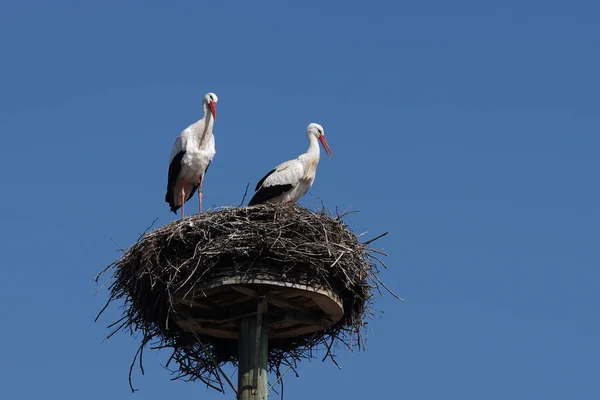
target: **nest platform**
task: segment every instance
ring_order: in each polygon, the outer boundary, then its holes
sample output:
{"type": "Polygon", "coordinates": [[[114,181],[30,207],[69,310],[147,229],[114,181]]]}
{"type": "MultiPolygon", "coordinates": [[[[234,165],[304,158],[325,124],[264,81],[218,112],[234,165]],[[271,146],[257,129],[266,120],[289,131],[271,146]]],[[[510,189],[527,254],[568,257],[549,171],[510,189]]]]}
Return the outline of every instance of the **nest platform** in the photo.
{"type": "Polygon", "coordinates": [[[144,234],[136,243],[99,275],[113,270],[109,301],[100,314],[115,300],[123,303],[123,315],[111,325],[109,337],[121,329],[141,337],[141,344],[133,360],[140,359],[146,345],[153,349],[169,348],[172,352],[166,365],[177,378],[202,381],[214,389],[224,390],[219,373],[221,364],[229,363],[237,365],[240,320],[257,315],[257,304],[264,301],[268,325],[268,367],[277,374],[282,364],[293,368],[300,359],[315,357],[313,350],[320,348],[335,362],[333,352],[339,343],[350,349],[361,348],[366,321],[371,317],[373,293],[381,287],[387,289],[377,277],[384,253],[369,246],[370,241],[362,243],[342,220],[342,216],[332,216],[323,211],[314,211],[295,206],[262,205],[253,207],[229,208],[191,216],[144,234]]]}
{"type": "Polygon", "coordinates": [[[189,295],[176,298],[177,305],[172,314],[177,325],[186,332],[226,339],[239,339],[239,323],[242,319],[255,316],[258,303],[262,297],[268,303],[269,327],[268,334],[270,339],[296,337],[319,331],[330,327],[342,319],[343,313],[342,301],[332,290],[307,284],[275,280],[268,276],[233,276],[215,281],[202,286],[189,295]]]}

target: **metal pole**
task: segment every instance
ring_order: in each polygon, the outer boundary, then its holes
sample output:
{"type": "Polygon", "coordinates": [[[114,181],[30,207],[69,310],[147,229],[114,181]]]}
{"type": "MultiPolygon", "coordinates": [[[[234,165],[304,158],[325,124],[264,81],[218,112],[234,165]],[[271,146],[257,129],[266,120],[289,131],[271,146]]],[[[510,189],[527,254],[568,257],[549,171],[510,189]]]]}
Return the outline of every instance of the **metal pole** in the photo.
{"type": "Polygon", "coordinates": [[[259,299],[257,316],[243,319],[240,321],[239,332],[239,356],[238,379],[238,400],[267,400],[268,391],[267,370],[268,342],[268,322],[266,316],[266,311],[267,303],[265,297],[259,299]]]}

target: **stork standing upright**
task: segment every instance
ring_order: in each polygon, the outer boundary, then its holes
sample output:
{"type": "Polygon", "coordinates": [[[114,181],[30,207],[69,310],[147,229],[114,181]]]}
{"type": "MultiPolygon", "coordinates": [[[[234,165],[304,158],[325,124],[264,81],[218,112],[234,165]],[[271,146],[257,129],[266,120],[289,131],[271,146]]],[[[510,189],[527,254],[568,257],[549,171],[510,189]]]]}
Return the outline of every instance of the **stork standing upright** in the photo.
{"type": "Polygon", "coordinates": [[[325,138],[323,129],[321,125],[314,123],[310,123],[307,128],[307,133],[310,145],[307,152],[301,155],[296,159],[285,162],[276,167],[264,176],[258,183],[255,190],[256,192],[248,205],[250,206],[265,203],[284,203],[295,202],[303,196],[311,187],[315,179],[317,166],[320,159],[320,152],[319,141],[323,146],[327,154],[331,156],[331,150],[325,138]]]}
{"type": "Polygon", "coordinates": [[[167,189],[165,200],[169,205],[171,211],[175,213],[181,206],[181,218],[184,218],[184,203],[191,198],[198,189],[199,212],[202,213],[202,184],[204,176],[215,154],[215,141],[213,133],[213,126],[216,119],[216,106],[218,99],[214,93],[207,93],[203,99],[202,105],[204,110],[204,117],[187,128],[176,138],[170,157],[167,189]]]}

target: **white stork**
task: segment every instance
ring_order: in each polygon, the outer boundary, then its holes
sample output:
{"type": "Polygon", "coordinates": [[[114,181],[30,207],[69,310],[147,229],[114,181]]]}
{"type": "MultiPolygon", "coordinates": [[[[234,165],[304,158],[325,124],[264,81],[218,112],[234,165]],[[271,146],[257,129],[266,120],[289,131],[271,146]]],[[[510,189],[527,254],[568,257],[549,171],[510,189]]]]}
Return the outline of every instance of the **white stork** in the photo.
{"type": "Polygon", "coordinates": [[[176,138],[170,157],[167,189],[165,200],[169,205],[171,211],[175,213],[181,206],[181,218],[184,218],[184,203],[190,199],[198,188],[199,212],[202,212],[202,182],[205,174],[215,154],[215,141],[213,133],[213,125],[216,118],[216,106],[218,99],[214,93],[207,93],[203,100],[204,117],[187,128],[176,138]]]}
{"type": "Polygon", "coordinates": [[[310,145],[307,152],[301,155],[296,159],[285,162],[276,167],[264,176],[258,183],[255,190],[256,192],[248,205],[251,206],[264,203],[284,203],[295,202],[303,196],[311,187],[315,179],[317,166],[320,159],[320,149],[318,141],[320,141],[328,155],[332,155],[331,150],[325,138],[323,129],[321,125],[314,123],[310,123],[307,128],[307,133],[310,145]]]}

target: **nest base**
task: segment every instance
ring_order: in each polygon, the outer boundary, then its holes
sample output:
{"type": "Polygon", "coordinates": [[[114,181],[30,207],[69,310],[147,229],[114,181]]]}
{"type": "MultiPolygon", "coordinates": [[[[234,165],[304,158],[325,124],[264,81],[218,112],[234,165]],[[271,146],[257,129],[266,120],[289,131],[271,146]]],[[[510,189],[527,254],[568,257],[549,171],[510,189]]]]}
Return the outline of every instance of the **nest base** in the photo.
{"type": "Polygon", "coordinates": [[[334,353],[338,347],[363,349],[367,320],[373,316],[372,299],[381,287],[389,291],[377,276],[385,253],[368,246],[384,234],[362,243],[342,220],[344,214],[333,217],[324,210],[309,210],[302,207],[264,204],[251,207],[229,208],[190,216],[144,234],[130,249],[103,271],[114,270],[114,281],[109,285],[110,296],[100,315],[113,300],[123,304],[123,314],[109,325],[109,337],[121,330],[142,338],[129,373],[138,359],[141,367],[144,349],[170,349],[172,353],[165,366],[173,372],[174,379],[199,380],[215,390],[223,391],[221,366],[230,363],[239,368],[242,362],[244,334],[240,340],[238,332],[247,333],[244,324],[259,320],[257,313],[264,310],[269,332],[266,347],[268,369],[279,375],[281,366],[294,369],[301,360],[313,358],[318,350],[335,363],[334,353]]]}
{"type": "Polygon", "coordinates": [[[177,305],[172,312],[172,318],[181,329],[198,335],[229,339],[239,339],[238,327],[241,320],[256,315],[259,298],[263,296],[268,301],[269,339],[289,338],[312,333],[331,327],[342,318],[344,312],[341,300],[333,291],[308,284],[284,282],[268,277],[255,276],[249,279],[241,276],[233,276],[227,278],[215,280],[198,288],[192,293],[181,294],[175,298],[177,305]]]}

